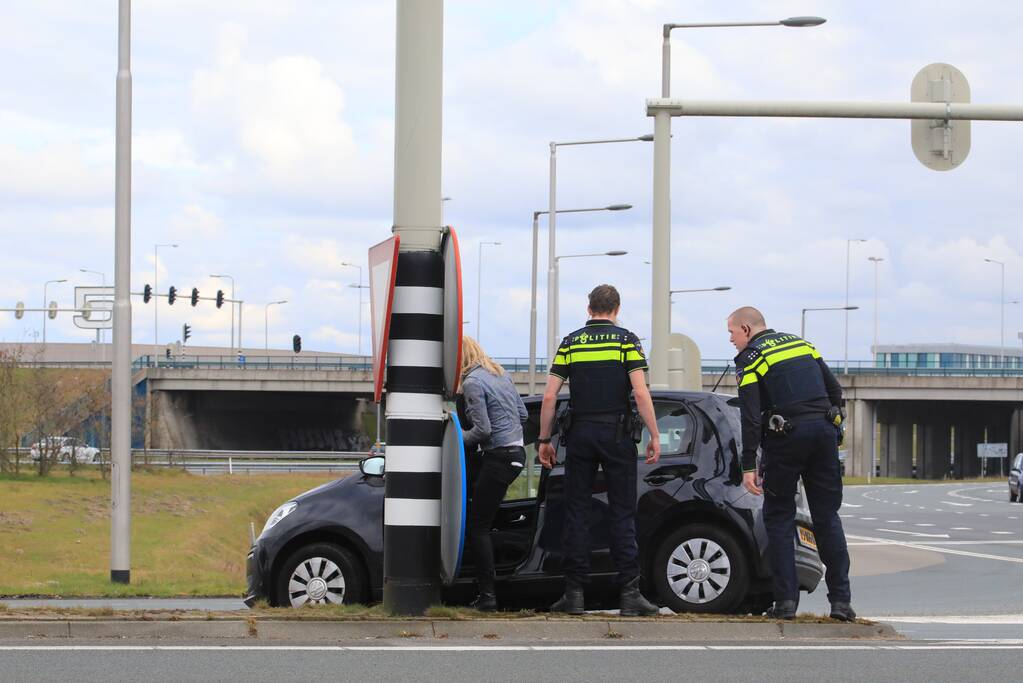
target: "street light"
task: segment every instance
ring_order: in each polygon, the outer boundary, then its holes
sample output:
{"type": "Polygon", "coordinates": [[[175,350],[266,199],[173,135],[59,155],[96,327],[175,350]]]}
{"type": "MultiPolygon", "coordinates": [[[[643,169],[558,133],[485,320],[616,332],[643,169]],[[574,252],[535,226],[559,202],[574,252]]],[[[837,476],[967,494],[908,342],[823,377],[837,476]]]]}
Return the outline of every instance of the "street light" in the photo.
{"type": "MultiPolygon", "coordinates": [[[[653,173],[654,171],[652,257],[652,300],[651,304],[652,324],[650,364],[650,385],[659,388],[668,388],[668,352],[670,329],[670,213],[671,117],[667,110],[655,113],[653,173]]],[[[823,24],[825,19],[817,17],[793,17],[777,21],[694,23],[665,23],[662,30],[662,60],[661,97],[670,98],[670,35],[672,30],[680,28],[717,28],[768,26],[808,27],[823,24]]]]}
{"type": "MultiPolygon", "coordinates": [[[[154,299],[154,361],[158,364],[159,354],[158,321],[158,307],[159,296],[154,299]]],[[[178,248],[177,244],[165,243],[167,244],[156,244],[154,247],[154,292],[158,292],[158,249],[162,247],[178,248]]]]}
{"type": "Polygon", "coordinates": [[[229,279],[231,282],[231,304],[230,308],[231,316],[231,329],[230,336],[231,352],[233,353],[235,349],[234,337],[235,325],[234,313],[235,301],[235,282],[233,276],[225,274],[213,274],[209,277],[220,279],[229,279]]]}
{"type": "Polygon", "coordinates": [[[552,359],[556,351],[558,341],[557,336],[558,323],[557,318],[557,311],[551,300],[550,292],[554,291],[557,286],[556,237],[556,222],[557,214],[561,212],[556,208],[556,156],[558,147],[631,142],[637,141],[650,142],[654,139],[652,135],[647,134],[639,136],[624,138],[561,142],[550,142],[549,199],[549,204],[547,213],[549,217],[548,256],[548,290],[547,313],[547,359],[552,359]]]}
{"type": "MultiPolygon", "coordinates": [[[[359,288],[358,297],[358,355],[362,355],[361,351],[362,331],[361,323],[362,317],[362,267],[358,264],[347,262],[342,262],[340,265],[348,267],[353,267],[358,269],[359,277],[357,290],[359,288]]],[[[446,200],[451,198],[442,198],[442,202],[446,200]]]]}
{"type": "Polygon", "coordinates": [[[43,307],[43,330],[42,341],[45,346],[46,343],[46,323],[48,315],[47,306],[47,289],[49,284],[62,283],[67,282],[67,279],[58,279],[54,280],[49,280],[44,283],[44,299],[42,309],[43,307]]]}
{"type": "MultiPolygon", "coordinates": [[[[1006,364],[1006,264],[994,259],[983,259],[988,263],[996,264],[1002,268],[1002,296],[999,300],[1002,313],[1000,320],[998,335],[998,346],[1001,350],[998,359],[998,367],[1005,368],[1006,364]]],[[[45,333],[42,341],[46,340],[45,333]]]]}
{"type": "Polygon", "coordinates": [[[500,246],[502,242],[492,241],[481,241],[478,246],[478,256],[477,269],[478,273],[477,284],[477,298],[476,321],[476,341],[480,342],[480,323],[481,293],[482,251],[484,245],[500,246]]]}
{"type": "MultiPolygon", "coordinates": [[[[535,394],[536,372],[537,304],[538,245],[538,219],[540,215],[547,215],[550,211],[534,211],[532,225],[532,257],[530,325],[529,343],[530,347],[529,395],[535,394]]],[[[559,209],[556,213],[573,213],[607,211],[619,211],[631,209],[632,204],[614,204],[603,207],[582,208],[574,209],[559,209]]]]}
{"type": "Polygon", "coordinates": [[[671,295],[682,293],[714,292],[728,291],[733,288],[730,286],[717,286],[719,287],[708,288],[686,289],[681,289],[669,290],[669,300],[671,295]]]}
{"type": "Polygon", "coordinates": [[[362,307],[370,302],[362,300],[362,290],[370,289],[370,285],[365,285],[361,284],[349,284],[349,288],[354,288],[359,290],[358,297],[359,295],[359,322],[358,326],[359,332],[358,355],[362,356],[361,349],[362,327],[361,325],[362,315],[362,307]]]}
{"type": "Polygon", "coordinates": [[[808,308],[803,308],[801,318],[801,337],[805,339],[805,327],[806,313],[809,311],[843,311],[858,310],[859,306],[845,306],[843,307],[830,307],[808,308]]]}
{"type": "MultiPolygon", "coordinates": [[[[103,287],[106,287],[106,282],[105,273],[100,271],[90,270],[91,269],[80,268],[79,271],[83,273],[94,274],[101,276],[101,283],[103,287]]],[[[97,343],[100,344],[103,342],[103,338],[102,329],[96,329],[97,343]]]]}
{"type": "MultiPolygon", "coordinates": [[[[851,244],[854,242],[862,243],[868,240],[857,238],[847,239],[846,280],[845,306],[849,307],[850,281],[850,262],[851,244]]],[[[845,314],[844,347],[844,374],[848,374],[848,365],[849,361],[848,354],[848,331],[849,327],[848,314],[848,308],[845,314]]]]}
{"type": "Polygon", "coordinates": [[[879,304],[878,267],[880,262],[884,261],[883,257],[869,256],[868,260],[874,263],[874,328],[872,354],[874,355],[876,365],[878,339],[879,315],[879,304]]]}
{"type": "Polygon", "coordinates": [[[268,351],[269,350],[268,341],[268,318],[269,306],[276,305],[285,304],[289,302],[286,300],[279,300],[281,301],[270,302],[265,305],[265,350],[268,351]]]}
{"type": "MultiPolygon", "coordinates": [[[[623,256],[629,253],[624,250],[610,250],[610,251],[590,253],[561,255],[555,257],[555,263],[563,259],[608,256],[623,256]]],[[[549,293],[548,298],[553,300],[553,307],[557,316],[560,316],[560,271],[556,269],[558,275],[553,292],[549,293]]],[[[549,361],[553,360],[554,354],[549,357],[549,361]]]]}

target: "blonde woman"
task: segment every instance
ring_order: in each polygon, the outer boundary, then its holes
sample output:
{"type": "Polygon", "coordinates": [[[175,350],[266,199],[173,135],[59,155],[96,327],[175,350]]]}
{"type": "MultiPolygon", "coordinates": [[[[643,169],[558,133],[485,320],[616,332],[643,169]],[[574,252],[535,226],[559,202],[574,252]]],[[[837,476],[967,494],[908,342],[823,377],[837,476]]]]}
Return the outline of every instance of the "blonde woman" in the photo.
{"type": "Polygon", "coordinates": [[[466,447],[480,446],[483,452],[481,467],[472,490],[472,498],[467,521],[468,543],[475,561],[479,594],[472,606],[484,611],[496,610],[495,574],[491,529],[498,507],[511,483],[517,478],[525,463],[522,423],[527,419],[527,411],[511,379],[502,367],[487,355],[473,338],[464,336],[460,387],[465,401],[465,411],[472,426],[463,433],[466,447]]]}

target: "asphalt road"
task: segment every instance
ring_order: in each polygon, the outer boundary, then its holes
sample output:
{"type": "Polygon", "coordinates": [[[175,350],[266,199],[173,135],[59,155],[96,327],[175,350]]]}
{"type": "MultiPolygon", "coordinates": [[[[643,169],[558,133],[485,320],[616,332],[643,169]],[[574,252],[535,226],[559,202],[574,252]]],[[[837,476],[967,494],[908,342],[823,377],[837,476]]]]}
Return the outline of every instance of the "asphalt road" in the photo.
{"type": "Polygon", "coordinates": [[[129,680],[170,681],[396,680],[458,682],[544,680],[587,681],[673,680],[750,680],[785,683],[796,681],[875,681],[930,682],[938,680],[983,681],[1015,678],[1023,645],[884,642],[787,643],[780,645],[745,643],[677,645],[611,644],[577,645],[425,645],[375,642],[369,645],[350,647],[317,645],[247,646],[207,644],[199,645],[0,645],[0,680],[19,681],[73,680],[77,683],[129,680]]]}
{"type": "MultiPolygon", "coordinates": [[[[975,637],[977,626],[989,637],[1000,637],[1007,632],[1023,633],[1023,607],[1018,592],[1023,576],[1023,505],[1009,503],[1006,484],[950,484],[858,486],[846,488],[841,515],[850,549],[853,603],[859,614],[894,624],[903,633],[915,637],[926,637],[970,634],[975,637]]],[[[801,601],[800,610],[824,614],[828,608],[825,584],[801,601]]]]}

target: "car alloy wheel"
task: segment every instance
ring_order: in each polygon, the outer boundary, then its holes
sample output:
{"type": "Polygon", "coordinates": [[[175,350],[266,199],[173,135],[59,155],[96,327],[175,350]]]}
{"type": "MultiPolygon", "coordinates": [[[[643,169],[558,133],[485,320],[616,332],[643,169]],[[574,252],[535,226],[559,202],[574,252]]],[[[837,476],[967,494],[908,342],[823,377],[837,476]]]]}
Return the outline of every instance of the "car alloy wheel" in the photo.
{"type": "Polygon", "coordinates": [[[307,603],[320,604],[343,604],[346,586],[344,574],[339,566],[330,560],[322,557],[313,557],[298,564],[292,572],[289,581],[288,590],[291,607],[301,607],[307,603]]]}
{"type": "Polygon", "coordinates": [[[714,540],[696,537],[689,539],[678,545],[668,558],[666,573],[669,585],[674,593],[684,601],[700,604],[709,602],[719,597],[727,587],[732,575],[732,563],[726,552],[714,540]]]}

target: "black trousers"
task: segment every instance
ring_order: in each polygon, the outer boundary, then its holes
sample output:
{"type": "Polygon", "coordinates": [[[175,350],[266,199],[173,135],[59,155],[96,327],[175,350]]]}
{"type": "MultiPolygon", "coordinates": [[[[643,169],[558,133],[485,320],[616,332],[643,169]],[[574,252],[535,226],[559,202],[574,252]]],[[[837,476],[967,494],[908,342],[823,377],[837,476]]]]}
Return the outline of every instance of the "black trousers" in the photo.
{"type": "Polygon", "coordinates": [[[618,571],[618,583],[624,584],[639,576],[638,549],[635,528],[637,461],[636,445],[613,424],[583,422],[576,420],[568,434],[565,468],[565,519],[562,543],[565,559],[566,582],[578,586],[588,584],[590,565],[590,528],[593,488],[598,466],[603,468],[607,489],[611,556],[618,571]]]}
{"type": "Polygon", "coordinates": [[[775,600],[798,600],[799,594],[794,555],[795,523],[795,497],[798,479],[802,477],[821,559],[826,566],[826,579],[829,601],[850,602],[849,559],[846,540],[838,512],[842,502],[842,485],[840,465],[838,458],[836,429],[821,416],[794,422],[793,432],[783,436],[766,435],[764,439],[764,519],[768,537],[768,548],[775,600]]]}
{"type": "Polygon", "coordinates": [[[525,448],[515,446],[486,451],[483,453],[473,488],[471,502],[469,506],[467,524],[468,544],[473,554],[479,586],[481,590],[494,590],[495,572],[491,531],[496,512],[510,485],[522,472],[525,461],[525,448]]]}

